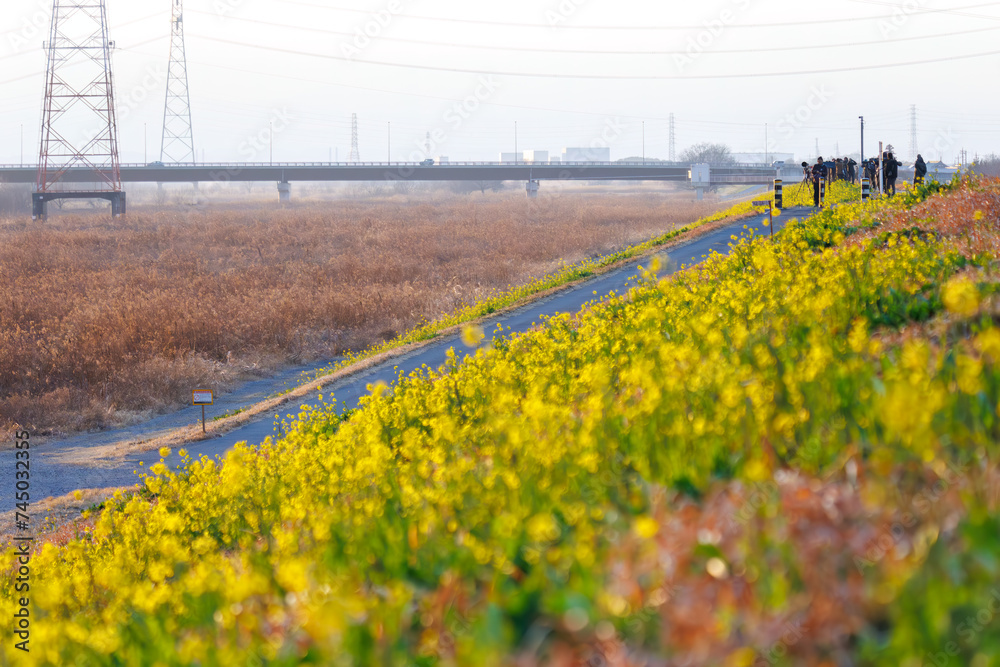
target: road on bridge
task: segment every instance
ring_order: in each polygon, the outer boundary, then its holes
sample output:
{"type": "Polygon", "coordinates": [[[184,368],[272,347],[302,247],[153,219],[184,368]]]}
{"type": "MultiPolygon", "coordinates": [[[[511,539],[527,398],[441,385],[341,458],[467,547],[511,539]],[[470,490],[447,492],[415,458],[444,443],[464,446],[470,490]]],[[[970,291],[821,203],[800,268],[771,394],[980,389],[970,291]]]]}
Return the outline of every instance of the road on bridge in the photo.
{"type": "MultiPolygon", "coordinates": [[[[152,438],[161,435],[166,426],[189,426],[200,418],[200,409],[190,407],[136,426],[78,435],[50,441],[32,450],[31,496],[33,500],[62,496],[75,490],[127,486],[139,481],[133,471],[142,469],[138,462],[149,464],[158,460],[157,452],[135,452],[122,456],[88,456],[88,450],[120,441],[152,438]]],[[[639,259],[616,269],[484,322],[484,331],[491,332],[501,323],[505,335],[528,330],[543,317],[568,312],[577,312],[589,302],[612,291],[623,292],[636,274],[639,259]]],[[[367,385],[381,381],[391,385],[400,371],[407,373],[424,365],[436,368],[444,363],[448,349],[453,347],[462,359],[468,353],[456,334],[442,337],[409,352],[324,386],[323,395],[334,394],[341,408],[354,408],[360,398],[368,394],[367,385]]],[[[710,252],[728,253],[732,234],[745,234],[744,224],[763,235],[768,231],[766,215],[728,225],[669,249],[670,264],[660,274],[674,271],[678,266],[698,264],[710,252]]],[[[222,436],[186,446],[193,458],[221,456],[239,441],[258,443],[276,434],[272,414],[250,422],[222,436]]],[[[250,394],[256,392],[263,396],[274,391],[282,384],[273,380],[252,383],[250,394]]],[[[13,484],[0,487],[0,508],[13,507],[13,484]]],[[[297,414],[301,405],[317,403],[307,397],[284,405],[280,414],[297,414]]],[[[776,231],[790,218],[809,209],[791,209],[774,221],[776,231]]],[[[4,470],[13,470],[15,449],[2,452],[4,470]]],[[[167,460],[168,465],[177,466],[181,461],[175,450],[167,460]]],[[[294,378],[307,369],[299,369],[282,374],[282,378],[294,378]]]]}

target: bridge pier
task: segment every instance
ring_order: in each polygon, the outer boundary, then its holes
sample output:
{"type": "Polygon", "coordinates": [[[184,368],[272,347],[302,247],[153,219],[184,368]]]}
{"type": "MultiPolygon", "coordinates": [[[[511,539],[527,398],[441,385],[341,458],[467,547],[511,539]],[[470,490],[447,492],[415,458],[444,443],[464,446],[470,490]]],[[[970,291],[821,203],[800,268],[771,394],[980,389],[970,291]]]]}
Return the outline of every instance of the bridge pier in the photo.
{"type": "Polygon", "coordinates": [[[289,182],[283,182],[278,182],[277,186],[279,195],[279,202],[282,204],[287,204],[291,202],[291,186],[289,182]]]}
{"type": "Polygon", "coordinates": [[[537,180],[528,180],[526,187],[527,196],[530,198],[536,198],[540,187],[540,182],[537,180]]]}
{"type": "Polygon", "coordinates": [[[126,193],[121,191],[108,192],[32,192],[32,220],[45,220],[47,216],[47,205],[49,201],[60,199],[103,199],[110,202],[112,217],[117,218],[126,215],[126,193]]]}
{"type": "Polygon", "coordinates": [[[704,163],[692,165],[689,172],[689,178],[696,192],[696,199],[699,201],[703,200],[705,191],[711,186],[711,165],[704,163]]]}

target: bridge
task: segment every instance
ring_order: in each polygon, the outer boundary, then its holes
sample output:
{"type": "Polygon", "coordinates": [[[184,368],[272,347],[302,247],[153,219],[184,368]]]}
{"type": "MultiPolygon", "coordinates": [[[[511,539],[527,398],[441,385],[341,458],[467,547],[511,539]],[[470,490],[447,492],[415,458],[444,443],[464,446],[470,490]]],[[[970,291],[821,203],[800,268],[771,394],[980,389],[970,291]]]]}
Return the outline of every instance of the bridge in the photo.
{"type": "MultiPolygon", "coordinates": [[[[166,165],[157,163],[145,164],[122,164],[120,170],[122,183],[194,183],[277,182],[280,201],[290,201],[292,182],[497,181],[521,181],[526,183],[528,194],[534,197],[542,180],[669,181],[691,183],[691,165],[659,162],[588,162],[554,163],[498,162],[453,162],[438,164],[407,162],[299,163],[217,163],[166,165]]],[[[756,164],[752,165],[711,165],[709,182],[695,183],[700,195],[703,188],[725,184],[750,184],[769,185],[780,175],[774,166],[756,164]]],[[[0,165],[0,183],[17,184],[36,184],[37,167],[33,165],[0,165]]],[[[82,190],[94,181],[95,171],[84,168],[74,168],[63,172],[58,181],[65,185],[79,184],[82,190]]]]}

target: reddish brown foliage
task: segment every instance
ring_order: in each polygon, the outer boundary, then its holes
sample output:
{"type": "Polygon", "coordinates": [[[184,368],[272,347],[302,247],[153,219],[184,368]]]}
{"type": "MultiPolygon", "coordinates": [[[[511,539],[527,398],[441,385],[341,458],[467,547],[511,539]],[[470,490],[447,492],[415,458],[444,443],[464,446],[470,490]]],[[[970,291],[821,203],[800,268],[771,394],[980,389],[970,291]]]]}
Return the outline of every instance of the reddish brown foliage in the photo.
{"type": "Polygon", "coordinates": [[[222,389],[245,376],[290,362],[327,357],[376,343],[485,293],[547,273],[560,264],[611,251],[696,219],[718,206],[653,195],[547,197],[532,203],[517,195],[406,202],[389,199],[312,204],[290,209],[138,212],[123,221],[67,216],[43,224],[0,220],[0,428],[16,423],[36,430],[88,428],[107,425],[182,401],[192,386],[202,384],[222,389]]]}

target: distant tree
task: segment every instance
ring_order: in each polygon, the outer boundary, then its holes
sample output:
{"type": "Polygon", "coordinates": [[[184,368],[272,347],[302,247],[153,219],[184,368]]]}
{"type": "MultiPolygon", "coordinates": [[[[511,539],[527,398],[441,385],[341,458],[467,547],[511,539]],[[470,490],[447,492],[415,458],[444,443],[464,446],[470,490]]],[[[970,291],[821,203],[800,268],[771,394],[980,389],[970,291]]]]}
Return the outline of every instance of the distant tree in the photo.
{"type": "Polygon", "coordinates": [[[27,185],[2,185],[0,188],[0,214],[7,215],[22,215],[31,211],[32,200],[31,199],[31,187],[27,185]]]}
{"type": "Polygon", "coordinates": [[[411,194],[415,189],[414,182],[402,180],[393,181],[393,190],[395,194],[406,195],[411,194]]]}
{"type": "Polygon", "coordinates": [[[716,164],[734,164],[735,160],[732,155],[731,149],[728,145],[717,143],[710,143],[706,142],[694,145],[688,148],[681,154],[680,158],[681,162],[693,164],[703,163],[716,164]]]}
{"type": "Polygon", "coordinates": [[[450,189],[454,192],[460,194],[468,194],[477,191],[477,190],[484,194],[488,190],[495,192],[501,191],[504,187],[504,181],[488,180],[479,180],[475,181],[455,181],[451,183],[450,189]]]}
{"type": "Polygon", "coordinates": [[[974,164],[973,168],[977,173],[989,176],[996,177],[1000,176],[1000,155],[992,153],[985,156],[979,157],[974,164]]]}

